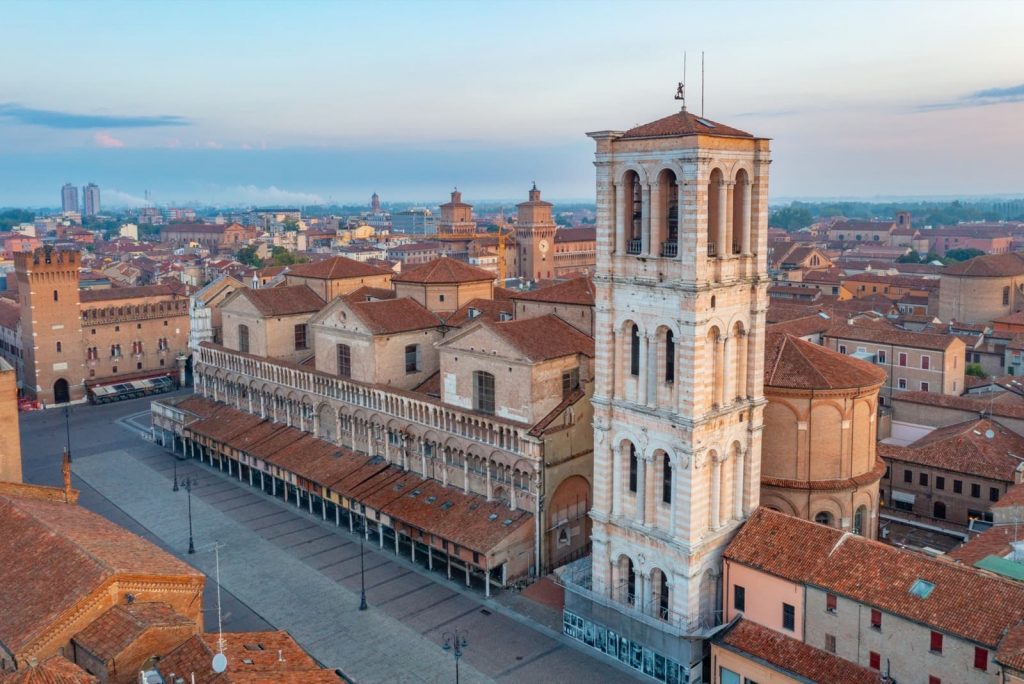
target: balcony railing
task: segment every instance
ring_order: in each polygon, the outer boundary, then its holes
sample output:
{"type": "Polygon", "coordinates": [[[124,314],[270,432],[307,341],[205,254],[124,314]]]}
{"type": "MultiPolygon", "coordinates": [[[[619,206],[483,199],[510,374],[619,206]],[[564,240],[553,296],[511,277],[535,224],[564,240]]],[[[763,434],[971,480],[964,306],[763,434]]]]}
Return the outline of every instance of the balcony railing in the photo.
{"type": "Polygon", "coordinates": [[[531,425],[496,416],[479,414],[468,410],[462,410],[413,392],[390,387],[386,389],[342,378],[274,359],[257,357],[203,342],[199,349],[197,371],[218,369],[244,375],[286,387],[315,394],[457,435],[528,458],[537,457],[540,446],[532,439],[527,439],[531,425]]]}
{"type": "Polygon", "coordinates": [[[662,242],[661,249],[661,257],[675,258],[678,254],[678,241],[674,240],[662,242]]]}
{"type": "Polygon", "coordinates": [[[707,246],[707,254],[709,257],[713,257],[717,255],[717,248],[715,243],[709,242],[707,246]]]}
{"type": "Polygon", "coordinates": [[[630,239],[627,243],[627,254],[633,255],[637,255],[641,254],[642,246],[642,239],[630,239]]]}

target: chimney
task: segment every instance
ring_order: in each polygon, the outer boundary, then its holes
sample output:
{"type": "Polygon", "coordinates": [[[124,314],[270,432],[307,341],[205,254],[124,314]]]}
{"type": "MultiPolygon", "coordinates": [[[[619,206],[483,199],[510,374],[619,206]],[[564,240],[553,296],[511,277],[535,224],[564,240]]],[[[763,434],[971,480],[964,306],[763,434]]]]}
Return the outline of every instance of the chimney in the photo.
{"type": "Polygon", "coordinates": [[[62,468],[65,497],[65,501],[70,503],[71,499],[72,480],[71,479],[71,461],[70,454],[65,447],[63,454],[63,459],[62,468]]]}
{"type": "Polygon", "coordinates": [[[278,653],[278,662],[285,662],[285,658],[283,656],[283,650],[279,648],[278,653]]]}

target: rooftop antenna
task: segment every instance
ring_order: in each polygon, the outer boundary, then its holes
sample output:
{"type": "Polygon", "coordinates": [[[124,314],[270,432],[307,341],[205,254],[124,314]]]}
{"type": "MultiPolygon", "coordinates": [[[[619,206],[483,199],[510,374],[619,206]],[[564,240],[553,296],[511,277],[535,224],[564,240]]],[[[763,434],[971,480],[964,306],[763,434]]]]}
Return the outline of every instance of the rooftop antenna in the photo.
{"type": "Polygon", "coordinates": [[[219,553],[220,543],[217,542],[212,545],[215,552],[215,571],[217,587],[218,640],[218,652],[214,656],[212,660],[212,668],[214,672],[221,673],[225,671],[227,666],[227,658],[224,653],[224,642],[222,626],[221,589],[221,584],[219,570],[219,553]]]}
{"type": "Polygon", "coordinates": [[[681,111],[685,112],[686,110],[685,98],[686,76],[687,67],[686,66],[686,52],[684,51],[683,81],[677,83],[677,90],[674,99],[681,102],[681,111]]]}
{"type": "Polygon", "coordinates": [[[704,70],[704,50],[701,53],[701,118],[704,118],[704,70]]]}

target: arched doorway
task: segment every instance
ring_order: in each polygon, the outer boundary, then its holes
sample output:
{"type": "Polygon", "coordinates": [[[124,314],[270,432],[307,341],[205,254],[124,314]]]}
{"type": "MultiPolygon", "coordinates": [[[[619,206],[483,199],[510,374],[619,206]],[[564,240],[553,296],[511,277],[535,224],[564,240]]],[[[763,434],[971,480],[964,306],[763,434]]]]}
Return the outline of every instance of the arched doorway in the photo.
{"type": "Polygon", "coordinates": [[[59,404],[64,403],[68,403],[70,399],[69,385],[66,379],[60,378],[53,384],[54,403],[59,404]]]}

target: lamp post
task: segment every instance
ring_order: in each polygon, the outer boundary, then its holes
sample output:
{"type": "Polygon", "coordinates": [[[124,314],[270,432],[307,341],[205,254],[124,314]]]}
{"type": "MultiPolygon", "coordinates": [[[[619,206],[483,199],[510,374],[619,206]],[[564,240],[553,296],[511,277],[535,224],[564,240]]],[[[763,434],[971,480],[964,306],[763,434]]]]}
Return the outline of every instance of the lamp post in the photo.
{"type": "MultiPolygon", "coordinates": [[[[187,476],[180,480],[180,488],[184,488],[188,495],[188,512],[189,534],[189,539],[188,554],[194,554],[195,550],[193,538],[193,531],[191,509],[191,493],[192,489],[197,483],[196,478],[187,476]]],[[[175,475],[175,489],[179,489],[179,481],[175,475]]]]}
{"type": "Polygon", "coordinates": [[[360,534],[360,568],[361,590],[361,598],[359,608],[360,611],[364,611],[368,609],[365,587],[364,558],[364,548],[365,534],[360,534]]]}
{"type": "Polygon", "coordinates": [[[459,662],[464,650],[468,647],[467,632],[456,628],[453,632],[444,632],[442,636],[443,639],[442,648],[445,652],[451,652],[455,661],[456,684],[459,684],[459,662]]]}
{"type": "Polygon", "coordinates": [[[173,467],[174,465],[173,484],[172,491],[176,492],[180,489],[178,480],[176,472],[176,458],[173,467]]]}
{"type": "Polygon", "coordinates": [[[66,434],[66,438],[67,452],[70,460],[71,451],[70,446],[70,401],[64,405],[64,409],[63,411],[65,420],[66,434]]]}

